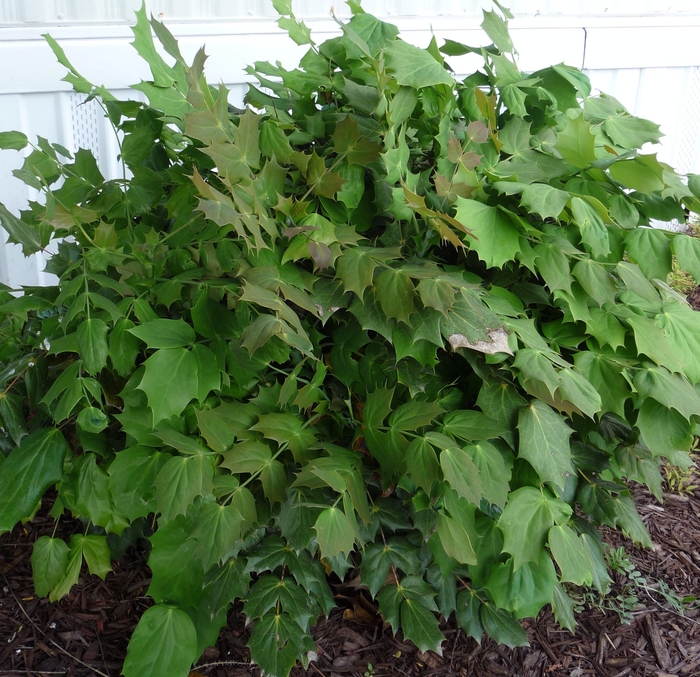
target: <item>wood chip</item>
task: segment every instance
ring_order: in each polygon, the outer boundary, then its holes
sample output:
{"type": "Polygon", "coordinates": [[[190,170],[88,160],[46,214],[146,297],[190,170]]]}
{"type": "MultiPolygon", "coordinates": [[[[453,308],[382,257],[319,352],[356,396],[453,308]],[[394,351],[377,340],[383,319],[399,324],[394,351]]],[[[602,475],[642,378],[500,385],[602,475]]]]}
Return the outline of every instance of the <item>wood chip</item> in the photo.
{"type": "Polygon", "coordinates": [[[672,666],[672,663],[666,642],[662,637],[656,624],[651,615],[647,615],[646,618],[646,623],[654,652],[656,655],[658,664],[662,669],[666,670],[672,666]]]}

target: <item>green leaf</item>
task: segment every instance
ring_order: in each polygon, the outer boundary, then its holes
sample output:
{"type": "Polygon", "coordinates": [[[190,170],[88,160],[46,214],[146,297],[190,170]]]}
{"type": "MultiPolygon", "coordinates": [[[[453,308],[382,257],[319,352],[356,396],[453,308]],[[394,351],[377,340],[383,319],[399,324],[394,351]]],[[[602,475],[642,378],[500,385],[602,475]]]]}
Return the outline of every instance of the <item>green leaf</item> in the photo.
{"type": "Polygon", "coordinates": [[[76,331],[77,340],[81,358],[85,369],[91,374],[98,374],[106,365],[108,350],[106,337],[108,330],[107,326],[101,319],[89,318],[80,323],[76,331]]]}
{"type": "Polygon", "coordinates": [[[388,575],[392,566],[408,575],[419,573],[420,565],[415,548],[407,541],[402,538],[395,537],[388,540],[386,545],[375,543],[367,547],[362,555],[361,571],[362,583],[368,587],[372,596],[376,597],[378,590],[386,583],[388,575]]]}
{"type": "Polygon", "coordinates": [[[660,297],[658,291],[643,273],[638,265],[625,261],[621,261],[616,266],[616,271],[624,283],[628,290],[639,296],[653,305],[658,305],[660,301],[660,297]]]}
{"type": "Polygon", "coordinates": [[[482,603],[478,596],[470,588],[462,591],[457,595],[456,608],[456,620],[458,624],[468,636],[474,638],[480,645],[484,630],[480,618],[480,608],[482,603]]]}
{"type": "Polygon", "coordinates": [[[387,268],[378,275],[375,283],[377,296],[382,309],[387,318],[395,318],[408,324],[410,315],[414,312],[415,308],[414,302],[415,292],[413,284],[409,276],[400,269],[387,268]]]}
{"type": "Polygon", "coordinates": [[[123,377],[128,377],[134,369],[136,359],[140,351],[138,340],[129,330],[135,327],[134,323],[130,319],[122,318],[117,321],[112,329],[109,333],[109,356],[112,364],[116,372],[123,377]]]}
{"type": "MultiPolygon", "coordinates": [[[[365,166],[370,163],[379,160],[380,156],[381,146],[374,142],[363,139],[360,133],[358,124],[348,115],[338,123],[332,136],[336,153],[340,155],[346,154],[346,159],[349,165],[358,165],[365,166]]],[[[350,80],[345,83],[349,84],[350,80]]],[[[373,90],[376,95],[376,90],[373,90]]]]}
{"type": "Polygon", "coordinates": [[[128,332],[135,336],[147,344],[148,349],[167,348],[177,348],[191,345],[196,339],[195,333],[191,326],[181,319],[177,320],[161,319],[159,318],[128,329],[128,332]]]}
{"type": "Polygon", "coordinates": [[[609,346],[614,350],[625,345],[627,334],[626,328],[611,314],[600,308],[596,308],[591,306],[588,310],[589,317],[585,319],[587,331],[598,341],[601,346],[609,346]]]}
{"type": "Polygon", "coordinates": [[[688,420],[694,415],[700,415],[700,396],[697,392],[684,377],[678,374],[673,374],[664,368],[647,364],[640,368],[634,375],[634,386],[642,398],[652,398],[667,407],[675,409],[683,415],[688,420]]]}
{"type": "Polygon", "coordinates": [[[10,392],[0,393],[0,418],[5,429],[10,435],[14,443],[18,445],[27,434],[25,419],[23,398],[15,393],[10,392]]]}
{"type": "Polygon", "coordinates": [[[155,534],[150,537],[152,548],[148,558],[148,565],[152,573],[152,578],[147,592],[158,603],[174,604],[182,608],[201,604],[204,573],[201,561],[195,557],[196,541],[190,538],[192,529],[192,520],[181,516],[165,524],[161,521],[155,534]]]}
{"type": "Polygon", "coordinates": [[[198,454],[185,457],[179,456],[169,459],[159,471],[154,483],[157,507],[165,521],[170,521],[180,514],[184,514],[196,497],[201,496],[206,498],[211,495],[213,488],[212,480],[214,471],[212,457],[198,454]]]}
{"type": "Polygon", "coordinates": [[[239,123],[236,131],[235,140],[235,145],[240,151],[242,159],[248,167],[255,169],[259,168],[260,154],[258,120],[258,115],[253,112],[250,108],[246,108],[245,112],[239,116],[239,123]]]}
{"type": "Polygon", "coordinates": [[[480,440],[484,440],[498,437],[508,431],[508,427],[502,425],[480,412],[472,410],[460,410],[451,412],[445,416],[442,422],[442,426],[445,432],[449,434],[468,441],[480,440]]]}
{"type": "Polygon", "coordinates": [[[397,38],[384,48],[384,54],[387,66],[399,85],[421,89],[441,84],[452,86],[456,83],[444,67],[426,50],[414,46],[397,38]]]}
{"type": "Polygon", "coordinates": [[[633,159],[625,160],[619,160],[610,166],[609,171],[613,178],[625,187],[648,194],[663,190],[665,186],[663,178],[663,169],[654,156],[639,156],[633,159]]]}
{"type": "Polygon", "coordinates": [[[302,22],[300,22],[293,18],[280,17],[277,22],[278,26],[287,32],[290,38],[299,45],[314,44],[311,35],[310,29],[302,22]]]}
{"type": "Polygon", "coordinates": [[[418,600],[406,599],[401,604],[400,612],[401,626],[405,638],[413,642],[423,652],[430,650],[442,656],[441,644],[446,639],[440,630],[436,616],[418,600]]]}
{"type": "Polygon", "coordinates": [[[649,279],[657,278],[665,281],[672,268],[671,244],[669,239],[661,229],[646,228],[636,228],[626,233],[625,242],[630,259],[637,264],[649,279]]]}
{"type": "Polygon", "coordinates": [[[308,632],[311,621],[316,619],[320,609],[303,588],[294,583],[294,578],[288,577],[281,579],[274,575],[267,575],[259,578],[250,591],[243,611],[249,619],[261,618],[279,603],[283,611],[290,615],[304,631],[308,632]]]}
{"type": "Polygon", "coordinates": [[[306,457],[306,453],[309,448],[316,440],[315,436],[311,430],[303,425],[301,420],[290,412],[280,414],[265,414],[259,417],[258,422],[250,429],[262,432],[267,439],[273,439],[281,445],[286,443],[297,461],[301,461],[306,457]]]}
{"type": "Polygon", "coordinates": [[[513,53],[515,51],[508,31],[507,21],[501,18],[496,12],[490,11],[483,11],[484,19],[481,26],[491,40],[500,51],[513,53]]]}
{"type": "MultiPolygon", "coordinates": [[[[632,327],[637,350],[647,356],[659,365],[667,367],[670,371],[683,371],[687,374],[687,370],[700,377],[700,369],[695,369],[693,362],[683,364],[681,360],[688,344],[697,343],[696,339],[691,335],[686,336],[686,330],[683,326],[683,321],[677,327],[672,319],[670,323],[666,314],[658,318],[667,326],[663,328],[645,317],[634,315],[625,318],[626,323],[632,327]],[[675,351],[669,333],[678,344],[675,351]]],[[[694,375],[690,380],[697,381],[694,375]]]]}
{"type": "Polygon", "coordinates": [[[563,369],[559,371],[560,383],[557,393],[561,398],[570,402],[576,406],[581,412],[593,420],[595,414],[601,410],[602,404],[601,398],[594,386],[583,376],[573,369],[563,369]]]}
{"type": "Polygon", "coordinates": [[[89,518],[96,526],[107,527],[112,519],[113,507],[111,503],[108,489],[109,479],[105,470],[97,465],[95,453],[87,453],[78,458],[75,464],[72,477],[75,494],[74,502],[76,510],[81,516],[89,518]]]}
{"type": "Polygon", "coordinates": [[[36,594],[40,597],[46,597],[49,593],[59,582],[65,576],[68,564],[69,552],[68,546],[63,539],[46,536],[42,536],[34,542],[31,556],[32,574],[36,594]]]}
{"type": "Polygon", "coordinates": [[[428,495],[431,489],[432,483],[439,478],[439,466],[435,451],[432,445],[423,438],[415,438],[408,446],[405,459],[408,473],[411,475],[417,486],[422,487],[428,495]]]}
{"type": "Polygon", "coordinates": [[[143,2],[141,8],[136,11],[136,15],[137,21],[136,25],[131,27],[135,40],[131,43],[142,58],[148,63],[154,79],[154,85],[157,87],[162,87],[166,88],[172,86],[175,80],[173,68],[169,67],[157,51],[151,33],[151,27],[148,21],[145,2],[143,2]]]}
{"type": "Polygon", "coordinates": [[[353,248],[345,250],[342,256],[337,259],[336,264],[337,275],[343,281],[343,287],[346,292],[354,292],[362,300],[366,288],[372,284],[374,271],[378,264],[376,260],[372,258],[366,250],[362,248],[353,248]]]}
{"type": "Polygon", "coordinates": [[[342,553],[349,555],[354,546],[354,530],[348,518],[343,511],[335,507],[331,507],[322,511],[318,517],[314,526],[316,536],[322,556],[326,558],[334,557],[342,553]]]}
{"type": "Polygon", "coordinates": [[[565,128],[557,133],[556,149],[567,162],[579,168],[585,168],[596,160],[595,147],[595,135],[591,132],[589,123],[585,121],[582,112],[571,111],[576,117],[567,117],[565,128]]]}
{"type": "Polygon", "coordinates": [[[577,623],[574,615],[574,611],[576,603],[565,591],[562,585],[558,584],[553,588],[552,608],[556,621],[561,627],[569,630],[573,633],[577,627],[577,623]]]}
{"type": "Polygon", "coordinates": [[[27,136],[21,132],[15,131],[8,131],[4,132],[0,132],[0,150],[23,150],[29,143],[27,136]]]}
{"type": "Polygon", "coordinates": [[[518,621],[514,618],[512,614],[502,609],[498,608],[489,602],[485,602],[481,607],[480,612],[480,619],[487,635],[500,644],[504,644],[512,649],[521,646],[529,646],[527,635],[518,621]]]}
{"type": "Polygon", "coordinates": [[[447,282],[442,280],[429,278],[420,280],[417,289],[424,307],[432,307],[439,311],[444,315],[451,307],[455,300],[455,290],[453,286],[447,282]]]}
{"type": "Polygon", "coordinates": [[[288,484],[288,478],[283,464],[276,460],[272,460],[263,467],[260,476],[260,480],[262,485],[264,494],[271,504],[280,503],[284,501],[288,484]]]}
{"type": "Polygon", "coordinates": [[[304,632],[296,622],[286,613],[270,613],[265,616],[253,626],[249,642],[251,661],[258,665],[263,673],[272,677],[287,677],[299,659],[306,660],[309,651],[315,650],[315,643],[308,633],[304,632]]]}
{"type": "Polygon", "coordinates": [[[646,143],[658,143],[663,135],[660,131],[660,126],[650,121],[629,115],[618,115],[607,118],[603,124],[603,128],[605,132],[613,141],[617,145],[627,149],[641,148],[646,143]]]}
{"type": "Polygon", "coordinates": [[[488,501],[502,508],[506,504],[509,488],[510,472],[500,452],[491,444],[485,441],[481,441],[477,443],[467,445],[462,449],[471,459],[478,473],[481,483],[483,495],[488,501]]]}
{"type": "Polygon", "coordinates": [[[579,227],[582,241],[588,248],[594,257],[606,257],[610,252],[610,248],[609,235],[601,217],[592,205],[587,200],[577,197],[572,197],[571,202],[571,208],[573,217],[575,222],[579,227]]]}
{"type": "Polygon", "coordinates": [[[617,289],[611,276],[606,268],[601,264],[589,259],[582,259],[575,264],[572,270],[572,274],[578,281],[589,296],[597,301],[600,306],[606,303],[614,303],[617,289]]]}
{"type": "Polygon", "coordinates": [[[501,267],[506,263],[515,259],[515,255],[520,251],[520,233],[509,217],[506,212],[496,207],[489,206],[475,200],[458,197],[456,202],[457,210],[455,218],[466,227],[470,229],[478,239],[468,241],[469,245],[489,267],[493,266],[501,267]]]}
{"type": "Polygon", "coordinates": [[[700,284],[700,241],[698,238],[689,236],[682,234],[678,234],[673,237],[672,244],[673,253],[676,257],[679,265],[682,270],[690,273],[698,284],[700,284]]]}
{"type": "Polygon", "coordinates": [[[435,403],[416,400],[412,400],[397,407],[391,414],[388,421],[389,425],[399,430],[406,431],[415,431],[419,428],[429,424],[434,418],[443,412],[443,409],[435,403]]]}
{"type": "Polygon", "coordinates": [[[525,186],[523,190],[521,204],[531,213],[539,214],[543,219],[552,218],[557,220],[569,200],[569,193],[555,188],[546,184],[536,183],[525,186]]]}
{"type": "Polygon", "coordinates": [[[39,230],[30,225],[26,224],[21,220],[8,211],[4,205],[0,204],[0,226],[6,230],[9,236],[9,242],[18,244],[22,246],[23,255],[28,256],[41,250],[43,246],[42,239],[39,230]]]}
{"type": "Polygon", "coordinates": [[[165,26],[162,21],[158,21],[152,16],[150,21],[150,25],[159,41],[167,53],[184,66],[187,65],[179,49],[177,41],[169,30],[165,26]]]}
{"type": "Polygon", "coordinates": [[[165,348],[157,351],[144,362],[145,372],[138,388],[147,394],[149,406],[153,413],[153,424],[155,425],[162,420],[180,415],[187,404],[198,397],[198,363],[193,353],[184,348],[165,348]],[[177,383],[177,389],[167,388],[170,383],[177,383]]]}
{"type": "Polygon", "coordinates": [[[87,407],[80,412],[76,420],[77,425],[84,431],[90,433],[99,433],[107,427],[109,420],[106,414],[100,409],[93,407],[87,407]]]}
{"type": "Polygon", "coordinates": [[[566,525],[555,525],[549,530],[548,541],[552,554],[560,569],[562,582],[568,582],[580,586],[591,586],[593,578],[593,564],[587,549],[577,534],[566,525]]]}
{"type": "Polygon", "coordinates": [[[363,418],[365,423],[369,426],[374,427],[381,426],[386,418],[392,411],[391,401],[393,397],[394,389],[389,389],[382,387],[376,389],[367,395],[363,411],[363,418]]]}
{"type": "Polygon", "coordinates": [[[90,573],[98,576],[104,580],[107,573],[112,572],[111,559],[111,553],[105,536],[91,534],[84,537],[82,545],[82,552],[90,573]]]}
{"type": "Polygon", "coordinates": [[[205,570],[209,570],[213,565],[218,564],[233,547],[236,540],[240,539],[243,519],[239,511],[231,505],[224,506],[217,503],[204,503],[200,509],[192,535],[197,541],[197,546],[195,554],[201,561],[205,570]]]}
{"type": "Polygon", "coordinates": [[[160,87],[152,85],[150,82],[141,82],[132,86],[130,88],[143,92],[147,97],[151,107],[160,110],[166,115],[182,119],[186,115],[192,110],[192,106],[187,100],[183,94],[173,87],[160,87]]]}
{"type": "Polygon", "coordinates": [[[131,447],[118,452],[108,471],[110,477],[109,482],[109,489],[112,501],[119,513],[132,522],[139,517],[145,517],[151,512],[156,512],[154,483],[159,471],[171,456],[145,447],[131,447]]]}
{"type": "Polygon", "coordinates": [[[272,453],[268,445],[254,440],[239,443],[234,445],[223,454],[224,458],[221,464],[221,466],[230,470],[233,474],[244,473],[257,473],[271,461],[272,453]]]}
{"type": "Polygon", "coordinates": [[[505,383],[493,382],[489,380],[484,380],[481,386],[476,404],[487,416],[494,420],[506,430],[515,428],[519,409],[526,405],[526,401],[514,388],[505,383]]]}
{"type": "Polygon", "coordinates": [[[571,276],[569,258],[561,249],[553,245],[545,244],[538,245],[534,248],[537,255],[535,263],[538,271],[542,276],[550,290],[564,289],[569,292],[571,291],[571,276]]]}
{"type": "Polygon", "coordinates": [[[535,618],[543,606],[552,602],[552,591],[557,582],[556,572],[551,559],[546,550],[541,548],[537,562],[527,562],[516,570],[512,558],[506,562],[494,564],[486,587],[498,607],[513,612],[517,618],[529,617],[535,618]]]}
{"type": "Polygon", "coordinates": [[[0,475],[0,534],[11,530],[19,520],[31,516],[39,500],[47,489],[61,480],[63,476],[63,461],[70,449],[65,439],[59,430],[52,428],[42,428],[23,438],[19,446],[15,447],[2,463],[0,475]]]}
{"type": "Polygon", "coordinates": [[[440,539],[440,542],[447,555],[459,563],[476,565],[477,561],[477,557],[474,551],[469,535],[463,525],[457,520],[442,514],[438,514],[437,519],[437,533],[440,539]]]}
{"type": "MultiPolygon", "coordinates": [[[[655,318],[657,325],[664,330],[664,341],[657,341],[655,355],[647,353],[654,361],[672,371],[679,371],[687,376],[691,383],[696,384],[700,382],[700,362],[697,358],[700,353],[700,314],[683,305],[676,303],[664,304],[663,312],[655,318]],[[670,353],[658,354],[665,350],[670,344],[670,353]]],[[[633,325],[635,332],[635,339],[637,339],[637,328],[633,325]]]]}
{"type": "Polygon", "coordinates": [[[292,4],[291,0],[272,0],[273,8],[281,15],[288,16],[292,14],[292,4]]]}
{"type": "Polygon", "coordinates": [[[289,164],[292,156],[292,148],[289,141],[280,126],[271,121],[267,120],[260,124],[259,142],[262,155],[269,158],[275,158],[280,164],[289,164]]]}
{"type": "Polygon", "coordinates": [[[442,450],[440,457],[440,463],[445,479],[458,494],[470,502],[478,505],[482,494],[482,488],[479,473],[471,458],[463,451],[455,446],[442,450]]]}
{"type": "Polygon", "coordinates": [[[644,547],[653,548],[653,543],[646,527],[642,521],[638,513],[633,499],[628,495],[618,495],[615,499],[614,503],[615,507],[616,522],[620,527],[625,535],[630,538],[636,543],[644,547]]]}
{"type": "Polygon", "coordinates": [[[545,490],[538,490],[533,487],[525,486],[512,492],[498,522],[499,527],[503,530],[505,538],[503,549],[513,555],[514,569],[518,569],[527,562],[538,562],[550,528],[555,524],[563,524],[567,522],[572,512],[570,506],[562,501],[550,497],[545,490]]]}
{"type": "Polygon", "coordinates": [[[230,448],[234,441],[234,433],[227,424],[227,420],[218,409],[195,409],[199,429],[207,444],[212,450],[221,453],[230,448]]]}
{"type": "Polygon", "coordinates": [[[130,639],[123,669],[124,677],[160,677],[166,675],[170,677],[187,677],[192,664],[197,658],[197,640],[195,627],[187,613],[179,609],[158,604],[147,609],[139,621],[130,639]]]}
{"type": "Polygon", "coordinates": [[[60,599],[69,593],[72,587],[78,583],[83,559],[83,542],[85,537],[79,534],[72,534],[69,545],[68,563],[65,572],[65,574],[51,590],[49,596],[49,601],[54,602],[60,599]]]}
{"type": "Polygon", "coordinates": [[[563,417],[555,412],[543,402],[536,400],[520,410],[517,427],[520,435],[519,450],[518,454],[531,464],[543,482],[551,482],[564,489],[567,477],[574,473],[571,458],[569,439],[573,431],[564,421],[563,417]]]}
{"type": "Polygon", "coordinates": [[[646,445],[654,456],[671,456],[677,451],[689,451],[691,443],[691,427],[688,421],[676,411],[668,408],[651,398],[646,398],[639,410],[636,422],[636,426],[639,430],[646,445]]]}
{"type": "Polygon", "coordinates": [[[207,347],[201,344],[194,344],[191,351],[195,358],[197,363],[197,387],[198,389],[197,398],[200,402],[204,402],[212,391],[219,391],[221,388],[221,378],[219,365],[216,355],[207,347]]]}

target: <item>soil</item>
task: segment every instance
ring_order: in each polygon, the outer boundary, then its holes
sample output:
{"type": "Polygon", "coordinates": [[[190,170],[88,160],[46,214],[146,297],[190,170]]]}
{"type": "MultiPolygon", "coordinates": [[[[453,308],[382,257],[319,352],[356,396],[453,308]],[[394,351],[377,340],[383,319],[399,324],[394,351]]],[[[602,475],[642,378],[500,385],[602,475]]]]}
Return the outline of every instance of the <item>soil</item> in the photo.
{"type": "MultiPolygon", "coordinates": [[[[668,675],[700,676],[700,603],[689,599],[675,609],[672,602],[700,595],[700,490],[691,488],[679,495],[665,493],[662,505],[640,487],[635,487],[635,499],[656,546],[653,550],[637,548],[617,532],[606,530],[605,539],[614,548],[623,547],[635,569],[614,572],[613,604],[596,599],[577,613],[578,628],[575,633],[559,628],[547,606],[535,620],[524,621],[531,646],[512,650],[486,639],[480,644],[464,635],[451,618],[442,625],[446,638],[442,656],[418,651],[411,643],[382,629],[369,600],[362,596],[350,603],[354,610],[338,608],[313,628],[318,657],[306,669],[294,668],[293,677],[376,677],[402,675],[414,677],[503,677],[581,677],[592,675],[607,677],[664,677],[668,675]],[[627,598],[625,625],[619,616],[623,598],[627,598]],[[636,575],[644,576],[646,588],[631,582],[636,575]]],[[[42,535],[51,535],[55,525],[42,509],[35,520],[0,537],[0,675],[50,675],[118,677],[129,638],[141,614],[152,603],[146,594],[151,576],[143,554],[131,549],[104,580],[84,573],[69,595],[54,604],[34,596],[30,559],[32,544],[42,535]]],[[[215,647],[208,648],[190,677],[258,677],[259,671],[249,663],[246,627],[239,607],[233,609],[215,647]]],[[[81,523],[61,520],[57,534],[67,538],[81,523]]],[[[700,484],[697,474],[690,483],[700,484]]]]}

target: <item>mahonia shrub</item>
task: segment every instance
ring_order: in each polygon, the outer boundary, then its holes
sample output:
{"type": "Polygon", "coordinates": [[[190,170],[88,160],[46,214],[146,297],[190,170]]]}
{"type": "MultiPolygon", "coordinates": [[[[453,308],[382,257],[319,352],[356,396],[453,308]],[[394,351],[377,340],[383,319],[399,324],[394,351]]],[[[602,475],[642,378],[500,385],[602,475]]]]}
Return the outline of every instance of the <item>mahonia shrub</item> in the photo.
{"type": "MultiPolygon", "coordinates": [[[[485,634],[513,648],[527,642],[518,619],[535,616],[548,603],[563,627],[575,627],[570,585],[607,592],[610,582],[596,525],[615,527],[639,544],[652,544],[626,483],[639,482],[661,497],[660,462],[685,464],[700,415],[700,317],[665,283],[673,257],[700,282],[700,240],[648,227],[651,219],[684,219],[684,209],[700,211],[698,177],[683,178],[641,147],[660,140],[659,126],[632,116],[610,95],[592,96],[588,78],[577,69],[562,64],[524,75],[515,61],[505,10],[497,4],[481,24],[494,44],[475,48],[450,41],[420,49],[400,39],[397,28],[366,13],[355,0],[341,34],[317,45],[287,0],[272,0],[291,39],[309,48],[296,70],[260,61],[247,70],[260,84],[248,88],[245,111],[230,106],[227,89],[206,84],[202,49],[189,65],[165,26],[138,11],[134,46],[150,67],[153,80],[135,85],[148,102],[121,100],[79,75],[55,40],[46,37],[74,89],[101,104],[119,139],[123,177],[106,181],[89,150],[70,151],[39,137],[14,175],[42,195],[17,217],[0,206],[0,222],[27,255],[58,242],[46,268],[59,279],[55,286],[1,292],[0,534],[33,515],[45,491],[55,486],[54,519],[68,512],[86,525],[68,541],[42,535],[33,546],[32,565],[37,594],[59,600],[78,580],[82,565],[103,578],[128,546],[148,538],[151,605],[131,637],[124,675],[185,676],[204,648],[214,643],[235,599],[251,625],[250,656],[267,675],[283,677],[315,648],[309,627],[335,606],[327,576],[358,576],[388,624],[424,651],[442,649],[438,615],[450,616],[477,641],[485,634]],[[457,81],[448,59],[469,53],[483,57],[483,69],[457,81]],[[152,30],[167,54],[156,51],[152,30]]],[[[22,150],[30,142],[19,132],[4,132],[0,146],[22,150]]]]}

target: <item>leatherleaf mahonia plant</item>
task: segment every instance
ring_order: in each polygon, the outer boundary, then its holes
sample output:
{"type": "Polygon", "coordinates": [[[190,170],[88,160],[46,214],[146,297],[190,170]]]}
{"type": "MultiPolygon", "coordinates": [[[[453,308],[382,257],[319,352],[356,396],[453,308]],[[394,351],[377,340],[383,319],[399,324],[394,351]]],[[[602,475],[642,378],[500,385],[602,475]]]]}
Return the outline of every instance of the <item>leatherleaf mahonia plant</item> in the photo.
{"type": "MultiPolygon", "coordinates": [[[[700,211],[700,176],[681,177],[641,146],[659,141],[659,126],[632,116],[612,96],[592,96],[587,76],[562,64],[524,75],[518,68],[507,28],[508,11],[497,4],[481,24],[493,44],[476,48],[449,41],[420,49],[399,38],[397,28],[366,13],[355,0],[337,36],[317,45],[287,0],[272,0],[291,39],[309,47],[296,70],[260,61],[247,70],[260,84],[248,88],[245,111],[230,106],[226,88],[205,83],[203,49],[187,64],[168,29],[139,10],[133,44],[154,77],[135,86],[148,102],[120,100],[82,77],[53,38],[46,37],[74,89],[101,105],[119,140],[123,177],[106,181],[89,150],[70,151],[39,137],[14,175],[41,194],[19,217],[0,206],[1,224],[28,255],[57,243],[46,269],[59,278],[55,286],[2,290],[0,533],[31,517],[49,488],[56,521],[68,512],[85,526],[68,541],[43,535],[34,545],[32,564],[37,594],[59,600],[78,582],[82,566],[102,577],[129,546],[148,538],[151,605],[133,633],[123,671],[126,676],[184,676],[205,648],[215,642],[233,602],[240,599],[250,629],[250,657],[266,674],[281,677],[314,654],[310,626],[335,606],[328,582],[357,576],[390,627],[422,650],[442,650],[438,615],[450,617],[478,641],[483,633],[511,647],[527,643],[519,621],[550,604],[563,627],[576,625],[567,586],[591,586],[605,594],[610,582],[596,525],[616,526],[637,543],[652,545],[625,482],[641,482],[660,498],[662,459],[683,466],[700,418],[700,317],[665,283],[673,257],[700,283],[700,239],[648,227],[651,219],[684,219],[684,209],[700,211]],[[483,68],[457,81],[448,59],[469,53],[483,58],[483,68]]],[[[2,148],[27,149],[26,135],[7,131],[0,136],[2,148]]]]}

